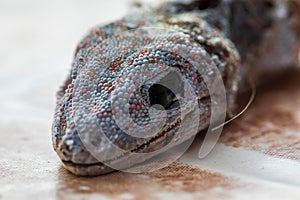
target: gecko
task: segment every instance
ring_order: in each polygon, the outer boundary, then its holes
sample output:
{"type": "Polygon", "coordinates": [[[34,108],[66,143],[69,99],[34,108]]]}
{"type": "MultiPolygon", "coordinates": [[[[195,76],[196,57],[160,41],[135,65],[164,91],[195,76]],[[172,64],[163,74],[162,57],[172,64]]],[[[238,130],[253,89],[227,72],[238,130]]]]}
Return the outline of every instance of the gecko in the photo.
{"type": "Polygon", "coordinates": [[[254,82],[289,67],[297,66],[300,47],[300,2],[295,0],[188,0],[186,1],[166,1],[155,7],[137,3],[128,15],[117,21],[93,28],[81,41],[76,49],[74,59],[70,73],[62,86],[57,93],[57,100],[52,128],[52,142],[54,148],[66,169],[77,176],[94,176],[109,173],[116,169],[109,164],[114,163],[130,167],[148,159],[147,153],[159,154],[166,145],[174,146],[183,143],[194,135],[190,130],[197,123],[196,132],[207,129],[212,113],[212,96],[222,98],[210,92],[203,77],[209,77],[212,84],[216,78],[210,75],[212,67],[217,70],[223,84],[226,96],[226,117],[231,118],[235,109],[237,95],[246,79],[250,79],[254,82]],[[189,106],[181,105],[183,99],[196,102],[197,114],[189,106]],[[187,123],[185,131],[177,133],[182,123],[187,123]],[[139,156],[131,160],[130,153],[134,153],[139,156]],[[197,67],[184,57],[188,55],[197,67]],[[157,124],[158,130],[153,134],[155,128],[152,124],[157,124]],[[166,120],[162,123],[158,123],[161,118],[166,120]],[[151,114],[153,108],[159,110],[151,114]],[[191,90],[194,96],[189,97],[191,90]],[[94,150],[93,154],[87,146],[94,150]]]}

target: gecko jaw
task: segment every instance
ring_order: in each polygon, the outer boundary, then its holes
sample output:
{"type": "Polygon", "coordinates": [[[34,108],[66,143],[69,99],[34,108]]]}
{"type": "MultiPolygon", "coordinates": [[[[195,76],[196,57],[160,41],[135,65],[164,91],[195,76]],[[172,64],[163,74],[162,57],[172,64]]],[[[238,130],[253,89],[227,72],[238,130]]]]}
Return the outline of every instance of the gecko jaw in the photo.
{"type": "Polygon", "coordinates": [[[97,175],[106,174],[114,171],[116,170],[104,164],[105,163],[110,163],[115,162],[120,159],[124,158],[131,153],[136,153],[140,152],[142,155],[142,151],[156,142],[163,139],[171,130],[175,129],[180,126],[181,119],[179,118],[172,123],[168,126],[165,127],[161,133],[156,136],[151,138],[148,142],[145,143],[140,145],[134,149],[131,150],[117,157],[102,162],[88,163],[77,163],[70,161],[62,160],[63,163],[66,168],[74,174],[81,176],[93,176],[97,175]]]}

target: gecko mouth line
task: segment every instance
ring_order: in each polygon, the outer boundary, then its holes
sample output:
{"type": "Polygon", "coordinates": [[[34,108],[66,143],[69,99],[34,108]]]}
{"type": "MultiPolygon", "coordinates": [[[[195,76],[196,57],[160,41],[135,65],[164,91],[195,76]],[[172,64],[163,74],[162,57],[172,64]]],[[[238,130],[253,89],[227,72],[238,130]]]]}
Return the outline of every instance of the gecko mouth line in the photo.
{"type": "Polygon", "coordinates": [[[171,125],[166,127],[161,133],[156,136],[152,138],[147,142],[140,145],[136,148],[125,153],[119,156],[112,159],[107,160],[102,162],[90,163],[77,163],[70,161],[63,160],[62,162],[67,165],[69,166],[78,167],[82,167],[101,166],[105,166],[110,167],[104,164],[105,163],[110,163],[126,156],[131,153],[136,153],[140,151],[141,151],[157,141],[158,141],[166,136],[169,132],[170,131],[179,127],[180,127],[181,121],[181,119],[179,118],[171,125]]]}

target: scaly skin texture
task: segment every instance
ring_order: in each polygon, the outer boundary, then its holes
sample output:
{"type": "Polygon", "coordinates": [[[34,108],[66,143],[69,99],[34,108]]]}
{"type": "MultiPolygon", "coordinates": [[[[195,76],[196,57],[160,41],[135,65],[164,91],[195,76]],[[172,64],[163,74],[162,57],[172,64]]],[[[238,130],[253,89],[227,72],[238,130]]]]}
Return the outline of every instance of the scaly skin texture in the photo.
{"type": "MultiPolygon", "coordinates": [[[[123,149],[129,152],[147,153],[160,149],[175,137],[182,143],[192,136],[188,132],[180,135],[175,135],[180,123],[178,105],[179,100],[173,100],[163,94],[170,94],[153,84],[163,80],[169,72],[175,72],[186,79],[195,91],[201,114],[199,121],[199,131],[207,128],[211,116],[210,99],[210,94],[201,74],[186,60],[173,52],[164,51],[160,48],[167,43],[173,49],[180,43],[182,38],[170,36],[164,40],[154,40],[149,33],[135,31],[136,28],[147,27],[155,27],[181,33],[192,43],[198,44],[192,49],[195,53],[195,62],[201,62],[201,68],[208,69],[212,66],[217,67],[225,85],[229,118],[234,108],[238,87],[238,83],[246,78],[257,79],[263,74],[272,72],[296,64],[299,50],[299,2],[292,0],[283,1],[277,0],[240,0],[214,1],[200,0],[187,3],[179,3],[171,2],[163,4],[157,8],[150,8],[141,6],[123,19],[104,26],[94,28],[78,45],[70,74],[57,94],[57,103],[52,131],[53,147],[61,159],[65,168],[77,175],[84,176],[105,174],[114,171],[98,160],[86,149],[79,134],[83,132],[88,136],[88,143],[98,145],[99,152],[106,155],[105,162],[120,162],[127,156],[120,152],[111,151],[111,143],[123,149]],[[147,131],[151,132],[149,108],[152,104],[161,104],[167,111],[167,121],[164,125],[161,132],[155,136],[144,138],[136,137],[128,134],[119,127],[114,116],[122,105],[122,99],[129,99],[129,111],[131,119],[147,131]],[[129,91],[130,86],[127,79],[140,81],[141,87],[136,91],[129,91]],[[96,132],[100,126],[110,143],[105,142],[96,132]],[[126,31],[133,31],[135,38],[130,34],[125,35],[126,31]],[[111,50],[116,48],[114,44],[119,45],[115,53],[111,50]],[[154,65],[150,69],[145,66],[150,64],[154,65]]],[[[176,81],[177,87],[181,87],[180,81],[176,81]]],[[[129,120],[121,118],[122,123],[129,120]]]]}

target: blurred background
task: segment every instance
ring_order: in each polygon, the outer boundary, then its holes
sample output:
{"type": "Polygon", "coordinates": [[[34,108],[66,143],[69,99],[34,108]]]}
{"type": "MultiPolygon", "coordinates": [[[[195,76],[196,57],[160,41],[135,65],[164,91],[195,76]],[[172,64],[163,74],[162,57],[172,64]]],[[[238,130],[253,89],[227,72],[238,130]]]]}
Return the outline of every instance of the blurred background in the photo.
{"type": "MultiPolygon", "coordinates": [[[[0,189],[0,199],[83,199],[87,198],[108,199],[250,199],[300,199],[299,187],[300,183],[300,122],[300,71],[293,72],[272,84],[259,90],[255,102],[242,117],[227,127],[213,153],[205,160],[199,160],[194,156],[198,153],[192,149],[179,161],[186,164],[174,165],[166,169],[150,175],[135,175],[120,173],[94,178],[80,178],[73,176],[64,170],[51,145],[51,126],[55,103],[55,94],[69,72],[76,46],[80,40],[91,28],[120,18],[130,11],[131,0],[9,0],[0,0],[0,189]]],[[[150,0],[150,4],[156,3],[160,0],[150,0]]]]}
{"type": "Polygon", "coordinates": [[[6,113],[6,118],[15,116],[27,118],[30,116],[37,117],[48,117],[52,114],[55,97],[55,92],[62,83],[64,79],[67,75],[71,65],[74,51],[78,42],[88,31],[91,27],[118,19],[125,15],[129,9],[129,0],[124,0],[120,1],[116,0],[102,1],[104,0],[91,0],[87,2],[82,0],[67,0],[61,1],[57,0],[51,1],[41,0],[0,0],[0,7],[0,88],[1,94],[0,114],[6,113]]]}

